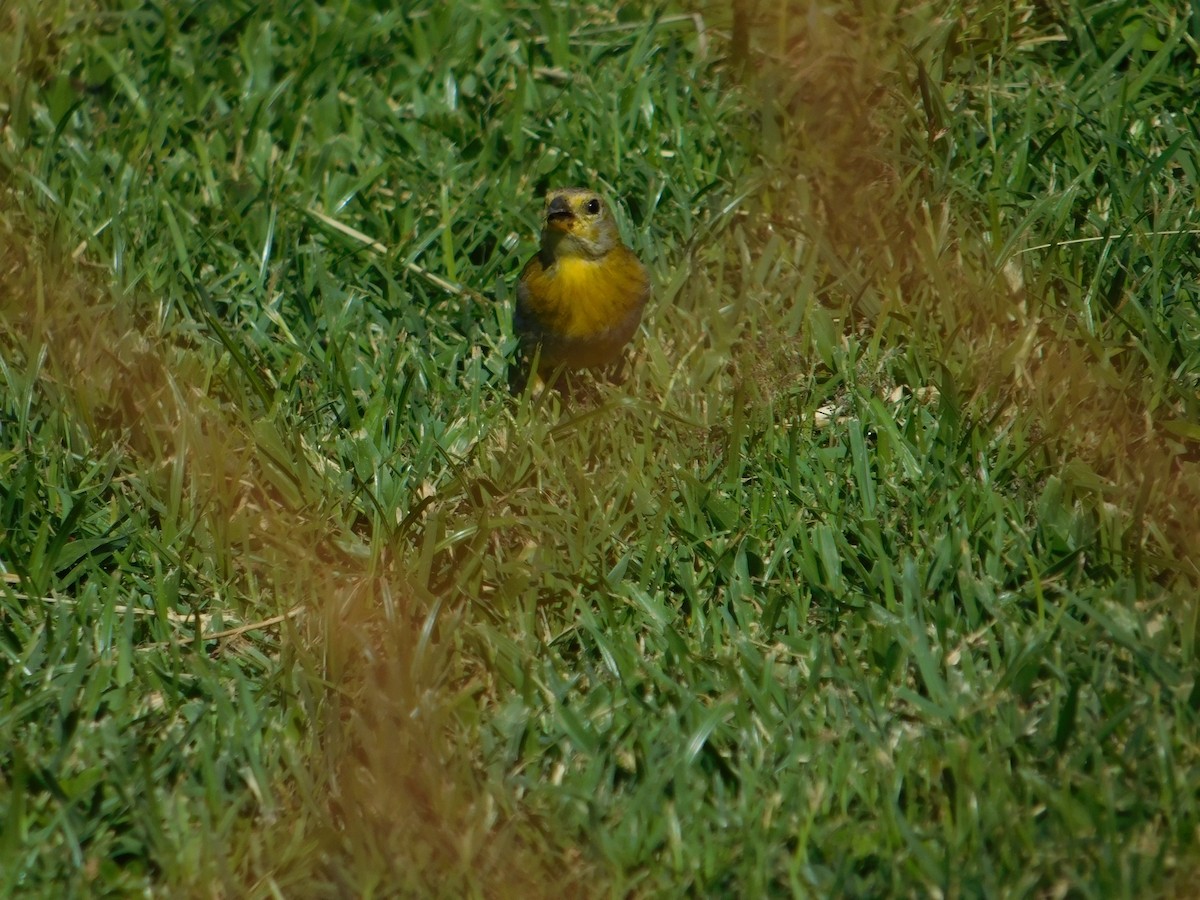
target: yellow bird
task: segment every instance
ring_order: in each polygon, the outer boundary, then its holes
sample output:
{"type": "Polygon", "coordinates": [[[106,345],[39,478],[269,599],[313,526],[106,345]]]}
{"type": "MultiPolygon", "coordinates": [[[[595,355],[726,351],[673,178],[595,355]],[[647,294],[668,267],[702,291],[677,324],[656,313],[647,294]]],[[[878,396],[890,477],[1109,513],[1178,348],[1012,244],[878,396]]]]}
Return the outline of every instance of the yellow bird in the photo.
{"type": "Polygon", "coordinates": [[[651,289],[647,271],[632,251],[623,244],[610,206],[599,194],[581,187],[551,190],[546,198],[540,249],[520,273],[514,321],[526,369],[537,359],[537,374],[546,384],[563,372],[603,367],[617,360],[638,326],[651,289]]]}

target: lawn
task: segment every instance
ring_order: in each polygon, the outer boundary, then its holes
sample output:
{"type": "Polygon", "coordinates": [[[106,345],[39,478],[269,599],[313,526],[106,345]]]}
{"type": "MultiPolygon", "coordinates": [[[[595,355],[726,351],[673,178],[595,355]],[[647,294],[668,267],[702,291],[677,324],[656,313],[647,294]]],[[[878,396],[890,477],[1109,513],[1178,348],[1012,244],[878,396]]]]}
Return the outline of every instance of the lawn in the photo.
{"type": "Polygon", "coordinates": [[[0,18],[0,895],[288,897],[830,896],[1190,897],[1200,879],[1200,682],[1196,676],[1200,527],[1200,3],[1163,0],[619,3],[495,0],[446,4],[12,1],[0,18]],[[599,383],[577,400],[507,392],[515,276],[535,247],[546,188],[590,185],[613,199],[626,241],[652,271],[656,288],[622,383],[599,383]]]}

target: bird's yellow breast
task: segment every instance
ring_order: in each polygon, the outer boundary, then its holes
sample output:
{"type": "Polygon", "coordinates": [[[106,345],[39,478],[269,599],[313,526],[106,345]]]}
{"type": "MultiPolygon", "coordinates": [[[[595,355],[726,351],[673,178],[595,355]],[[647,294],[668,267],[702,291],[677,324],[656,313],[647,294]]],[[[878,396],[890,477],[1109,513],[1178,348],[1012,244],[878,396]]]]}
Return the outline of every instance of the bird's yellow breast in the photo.
{"type": "Polygon", "coordinates": [[[565,257],[556,260],[547,268],[537,256],[531,261],[522,278],[526,295],[524,299],[528,310],[543,328],[564,338],[577,340],[608,331],[645,303],[650,288],[644,268],[633,254],[622,246],[596,260],[580,257],[565,257]]]}

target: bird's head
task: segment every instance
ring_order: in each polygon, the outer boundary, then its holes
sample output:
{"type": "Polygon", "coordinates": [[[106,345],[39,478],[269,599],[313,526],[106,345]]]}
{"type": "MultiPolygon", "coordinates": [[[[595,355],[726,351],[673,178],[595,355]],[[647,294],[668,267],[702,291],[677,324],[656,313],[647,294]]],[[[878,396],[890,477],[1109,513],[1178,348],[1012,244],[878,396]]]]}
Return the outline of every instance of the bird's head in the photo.
{"type": "Polygon", "coordinates": [[[552,260],[565,257],[602,258],[620,243],[620,235],[610,207],[606,200],[591,190],[579,188],[552,189],[546,196],[542,237],[542,254],[552,260]]]}

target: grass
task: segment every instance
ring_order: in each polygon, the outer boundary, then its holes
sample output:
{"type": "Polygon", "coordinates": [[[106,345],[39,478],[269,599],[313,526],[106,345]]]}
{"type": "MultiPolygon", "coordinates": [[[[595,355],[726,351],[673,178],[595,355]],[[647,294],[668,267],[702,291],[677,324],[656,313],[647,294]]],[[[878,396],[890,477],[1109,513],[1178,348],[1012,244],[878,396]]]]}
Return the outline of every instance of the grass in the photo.
{"type": "Polygon", "coordinates": [[[0,672],[0,892],[25,896],[176,894],[251,896],[440,895],[1186,896],[1198,873],[1199,691],[1195,675],[1200,337],[1196,240],[1198,10],[1166,2],[769,4],[678,6],[478,2],[399,11],[366,4],[95,4],[65,1],[4,6],[0,82],[0,672]],[[513,277],[534,246],[542,190],[573,183],[599,186],[617,199],[624,234],[657,280],[628,381],[579,404],[506,396],[513,277]]]}

